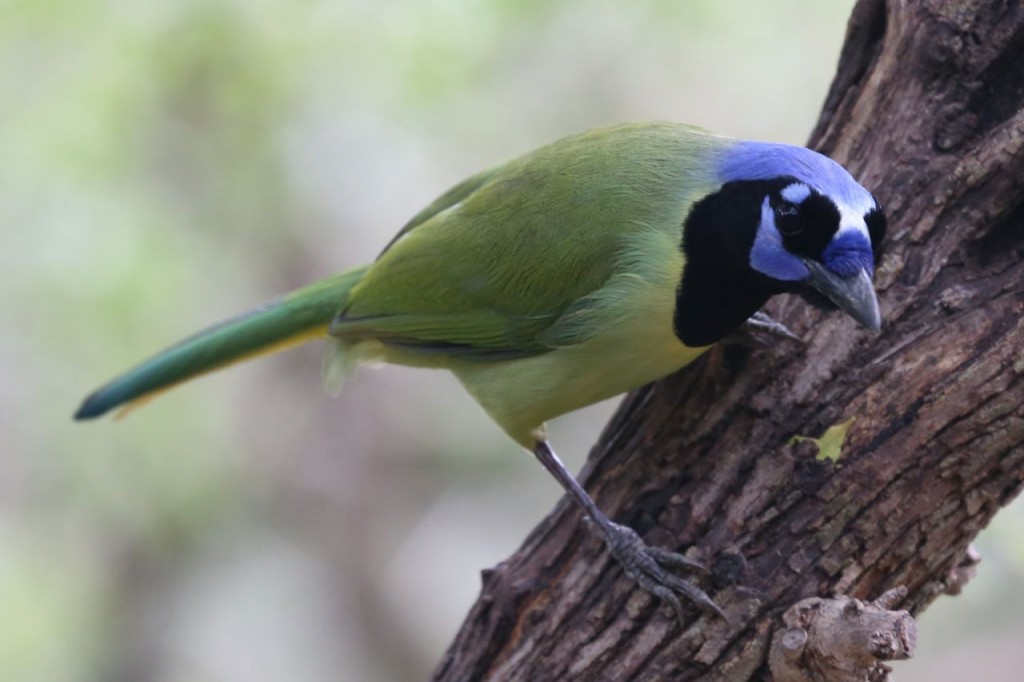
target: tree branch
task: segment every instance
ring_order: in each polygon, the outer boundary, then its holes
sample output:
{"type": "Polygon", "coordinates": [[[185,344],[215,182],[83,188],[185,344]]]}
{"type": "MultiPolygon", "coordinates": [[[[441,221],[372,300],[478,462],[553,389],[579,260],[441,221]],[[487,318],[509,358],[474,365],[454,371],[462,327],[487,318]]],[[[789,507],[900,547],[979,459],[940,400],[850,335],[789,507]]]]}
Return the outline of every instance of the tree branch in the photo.
{"type": "Polygon", "coordinates": [[[891,669],[883,662],[911,657],[916,644],[916,624],[907,611],[892,611],[893,607],[906,597],[906,588],[901,587],[890,590],[871,603],[840,596],[832,599],[810,598],[797,603],[782,615],[783,627],[776,629],[769,658],[769,664],[774,682],[814,682],[819,679],[834,682],[856,682],[886,680],[891,669]]]}
{"type": "Polygon", "coordinates": [[[853,11],[840,65],[811,143],[840,161],[878,197],[889,213],[890,233],[876,276],[885,326],[878,337],[856,329],[851,320],[814,309],[797,299],[776,300],[770,312],[808,342],[802,347],[783,342],[759,351],[721,345],[682,372],[628,396],[591,453],[581,480],[610,518],[634,527],[650,544],[685,550],[714,569],[704,585],[729,615],[730,623],[691,611],[692,619],[681,628],[670,611],[628,581],[564,499],[509,559],[484,575],[483,592],[436,672],[436,680],[768,679],[769,646],[788,609],[808,598],[843,596],[867,601],[901,585],[908,591],[903,606],[916,615],[944,591],[955,591],[970,541],[1024,486],[1024,68],[1024,13],[1019,2],[995,0],[861,0],[853,11]],[[855,416],[838,461],[819,460],[811,443],[789,444],[795,434],[812,436],[855,416]]]}

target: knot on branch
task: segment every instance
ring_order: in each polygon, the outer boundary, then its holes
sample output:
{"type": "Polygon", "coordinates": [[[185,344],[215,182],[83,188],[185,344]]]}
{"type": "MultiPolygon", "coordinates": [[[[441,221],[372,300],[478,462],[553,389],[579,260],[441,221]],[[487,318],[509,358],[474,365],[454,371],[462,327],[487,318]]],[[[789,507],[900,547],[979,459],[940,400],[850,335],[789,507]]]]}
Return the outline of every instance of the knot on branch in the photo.
{"type": "Polygon", "coordinates": [[[916,644],[916,623],[907,611],[891,609],[908,594],[903,586],[890,590],[873,602],[867,603],[843,595],[832,599],[812,598],[803,600],[788,609],[783,616],[783,626],[776,631],[772,643],[769,664],[775,682],[882,682],[888,680],[891,670],[883,661],[911,658],[916,644]]]}

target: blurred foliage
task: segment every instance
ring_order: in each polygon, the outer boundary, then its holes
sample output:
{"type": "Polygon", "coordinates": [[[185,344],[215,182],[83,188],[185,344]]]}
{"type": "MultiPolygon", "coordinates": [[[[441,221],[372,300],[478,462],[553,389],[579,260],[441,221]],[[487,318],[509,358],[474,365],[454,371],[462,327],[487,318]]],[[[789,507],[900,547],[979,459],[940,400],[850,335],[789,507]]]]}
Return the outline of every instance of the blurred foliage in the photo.
{"type": "MultiPolygon", "coordinates": [[[[478,571],[506,556],[558,498],[558,489],[533,462],[505,440],[449,377],[424,371],[389,369],[357,376],[336,402],[319,392],[317,348],[308,348],[180,390],[121,421],[75,426],[68,416],[96,383],[187,332],[283,291],[372,257],[399,225],[436,194],[469,173],[567,133],[608,122],[647,118],[681,119],[735,135],[800,142],[811,128],[833,69],[851,1],[717,2],[710,0],[474,0],[178,0],[0,0],[0,264],[7,290],[0,300],[0,428],[0,679],[30,682],[110,680],[404,680],[425,678],[478,590],[478,571]]],[[[936,608],[1006,609],[1001,586],[1024,574],[1020,506],[1005,512],[988,540],[977,588],[936,608]]],[[[558,420],[553,433],[563,455],[577,468],[613,404],[558,420]]],[[[953,614],[935,632],[943,643],[958,639],[953,614]]],[[[1021,627],[1004,611],[999,628],[1021,627]]]]}

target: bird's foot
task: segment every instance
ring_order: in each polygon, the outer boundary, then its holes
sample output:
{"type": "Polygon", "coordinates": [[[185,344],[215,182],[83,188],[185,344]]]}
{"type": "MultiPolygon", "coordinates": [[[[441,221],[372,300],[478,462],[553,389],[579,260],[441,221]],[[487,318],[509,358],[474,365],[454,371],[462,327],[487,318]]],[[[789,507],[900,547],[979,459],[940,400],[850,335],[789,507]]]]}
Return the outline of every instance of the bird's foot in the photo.
{"type": "Polygon", "coordinates": [[[775,337],[803,344],[804,340],[794,334],[784,325],[774,319],[766,313],[759,311],[753,314],[740,328],[740,332],[747,338],[758,342],[761,337],[775,337]]]}
{"type": "Polygon", "coordinates": [[[701,564],[682,555],[647,545],[633,529],[614,523],[604,515],[578,482],[564,467],[546,440],[538,440],[532,450],[538,459],[555,477],[576,503],[580,505],[604,540],[612,554],[626,572],[640,587],[670,604],[673,608],[681,624],[685,622],[682,605],[676,593],[680,593],[703,610],[728,620],[723,611],[701,590],[665,569],[695,569],[706,573],[707,569],[701,564]]]}
{"type": "Polygon", "coordinates": [[[668,603],[674,610],[681,624],[685,622],[683,608],[677,594],[681,594],[707,613],[714,614],[728,621],[727,616],[705,592],[666,569],[689,569],[707,573],[705,566],[680,554],[646,544],[634,530],[629,527],[609,522],[609,526],[603,527],[605,539],[611,552],[626,572],[641,588],[668,603]]]}

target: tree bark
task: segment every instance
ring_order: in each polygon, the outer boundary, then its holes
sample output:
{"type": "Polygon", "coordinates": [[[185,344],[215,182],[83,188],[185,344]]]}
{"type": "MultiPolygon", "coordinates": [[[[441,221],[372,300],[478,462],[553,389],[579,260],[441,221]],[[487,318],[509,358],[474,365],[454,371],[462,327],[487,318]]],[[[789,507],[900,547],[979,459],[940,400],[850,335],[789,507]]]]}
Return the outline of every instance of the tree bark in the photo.
{"type": "Polygon", "coordinates": [[[900,585],[908,590],[901,606],[916,615],[944,592],[959,589],[957,578],[970,541],[1024,486],[1024,27],[1024,12],[1018,0],[861,0],[853,11],[835,79],[810,144],[844,164],[886,207],[890,228],[875,280],[882,301],[883,332],[872,336],[838,313],[822,312],[793,297],[774,301],[769,311],[807,343],[779,341],[759,350],[720,344],[694,365],[627,398],[591,453],[580,478],[600,507],[616,521],[633,526],[650,544],[684,550],[713,569],[700,583],[729,615],[730,623],[689,608],[690,621],[680,626],[670,610],[627,580],[573,505],[563,499],[513,556],[483,575],[483,592],[435,673],[436,680],[770,680],[769,649],[786,611],[806,598],[843,596],[867,602],[900,585]],[[813,436],[854,417],[838,461],[818,459],[811,443],[789,444],[794,434],[813,436]]]}

